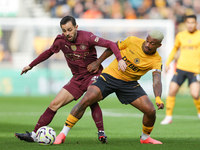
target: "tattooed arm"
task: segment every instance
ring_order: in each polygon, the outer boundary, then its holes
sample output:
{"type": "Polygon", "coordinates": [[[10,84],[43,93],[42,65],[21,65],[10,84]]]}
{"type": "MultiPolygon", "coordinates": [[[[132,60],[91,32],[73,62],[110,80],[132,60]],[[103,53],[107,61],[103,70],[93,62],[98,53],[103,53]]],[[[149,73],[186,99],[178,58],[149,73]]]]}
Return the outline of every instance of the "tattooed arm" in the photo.
{"type": "Polygon", "coordinates": [[[161,99],[162,89],[161,77],[161,73],[156,71],[154,71],[153,74],[153,86],[154,94],[156,98],[156,104],[158,107],[158,109],[163,109],[164,108],[164,104],[161,99]]]}

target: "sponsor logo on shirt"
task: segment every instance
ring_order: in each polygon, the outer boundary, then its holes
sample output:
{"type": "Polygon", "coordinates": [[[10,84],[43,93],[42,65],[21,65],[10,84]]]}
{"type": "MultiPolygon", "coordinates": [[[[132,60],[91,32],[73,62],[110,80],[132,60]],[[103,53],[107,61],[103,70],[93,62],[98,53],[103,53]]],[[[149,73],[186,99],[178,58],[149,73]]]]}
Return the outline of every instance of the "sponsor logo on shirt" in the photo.
{"type": "Polygon", "coordinates": [[[79,59],[86,59],[86,56],[90,54],[89,53],[88,50],[86,53],[85,51],[82,55],[82,53],[78,54],[71,53],[65,54],[65,57],[71,60],[72,61],[79,59]]]}
{"type": "Polygon", "coordinates": [[[126,56],[125,55],[122,59],[126,62],[127,66],[128,67],[133,70],[133,71],[138,72],[141,70],[133,64],[128,60],[126,56]]]}
{"type": "Polygon", "coordinates": [[[198,48],[198,46],[182,46],[181,49],[186,50],[197,50],[198,48]]]}

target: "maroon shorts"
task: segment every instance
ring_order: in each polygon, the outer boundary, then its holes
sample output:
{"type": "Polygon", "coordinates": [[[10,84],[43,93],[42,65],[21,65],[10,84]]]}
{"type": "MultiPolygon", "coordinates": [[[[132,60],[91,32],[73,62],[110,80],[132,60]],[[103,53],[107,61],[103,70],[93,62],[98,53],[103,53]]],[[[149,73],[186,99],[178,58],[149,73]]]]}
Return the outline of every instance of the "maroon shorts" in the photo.
{"type": "Polygon", "coordinates": [[[95,81],[100,74],[101,73],[97,73],[93,75],[88,75],[82,78],[83,79],[78,79],[77,81],[78,75],[77,77],[73,76],[69,82],[64,86],[62,87],[65,89],[74,96],[75,100],[79,99],[82,96],[89,86],[90,85],[95,81]]]}

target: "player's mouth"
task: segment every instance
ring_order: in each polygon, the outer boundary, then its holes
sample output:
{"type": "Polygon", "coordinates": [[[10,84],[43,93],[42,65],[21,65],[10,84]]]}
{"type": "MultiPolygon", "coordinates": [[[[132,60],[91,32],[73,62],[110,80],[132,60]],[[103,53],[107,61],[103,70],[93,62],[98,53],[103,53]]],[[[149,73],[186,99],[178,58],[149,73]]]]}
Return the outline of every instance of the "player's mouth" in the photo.
{"type": "Polygon", "coordinates": [[[147,52],[151,50],[147,47],[145,45],[144,48],[146,52],[147,50],[147,52]]]}
{"type": "Polygon", "coordinates": [[[70,42],[72,40],[72,36],[67,36],[67,38],[70,42]]]}

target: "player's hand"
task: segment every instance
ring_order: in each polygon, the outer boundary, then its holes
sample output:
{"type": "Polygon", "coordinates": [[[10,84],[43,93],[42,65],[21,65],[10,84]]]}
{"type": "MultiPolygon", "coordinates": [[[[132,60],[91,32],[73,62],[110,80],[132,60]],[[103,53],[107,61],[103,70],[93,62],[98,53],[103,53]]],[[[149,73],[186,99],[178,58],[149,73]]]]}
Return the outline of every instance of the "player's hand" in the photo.
{"type": "Polygon", "coordinates": [[[164,104],[162,102],[161,104],[157,103],[156,104],[158,107],[158,111],[160,109],[164,109],[164,104]]]}
{"type": "Polygon", "coordinates": [[[33,68],[29,66],[25,66],[27,67],[24,67],[21,73],[21,75],[25,73],[25,74],[30,70],[33,68]]]}
{"type": "Polygon", "coordinates": [[[156,98],[156,104],[158,107],[158,111],[160,109],[164,109],[164,104],[160,97],[158,95],[156,98]]]}
{"type": "Polygon", "coordinates": [[[97,63],[97,61],[95,61],[93,62],[87,66],[87,70],[88,72],[92,72],[93,70],[93,73],[96,73],[99,69],[100,64],[97,63]]]}
{"type": "Polygon", "coordinates": [[[119,60],[118,65],[118,70],[122,70],[124,72],[127,66],[124,60],[120,59],[122,60],[119,60]]]}
{"type": "Polygon", "coordinates": [[[165,66],[165,72],[167,73],[170,68],[170,66],[165,66]]]}

